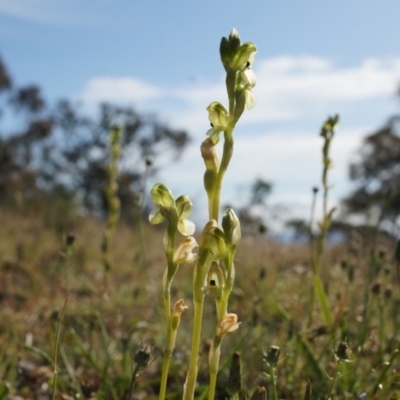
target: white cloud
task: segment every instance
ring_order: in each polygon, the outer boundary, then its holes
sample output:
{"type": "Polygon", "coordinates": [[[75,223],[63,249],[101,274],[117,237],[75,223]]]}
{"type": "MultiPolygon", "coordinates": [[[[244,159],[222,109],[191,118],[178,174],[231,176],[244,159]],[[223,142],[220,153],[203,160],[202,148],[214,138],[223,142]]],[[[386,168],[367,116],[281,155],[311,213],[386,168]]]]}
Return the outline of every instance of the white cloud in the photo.
{"type": "MultiPolygon", "coordinates": [[[[361,143],[363,137],[381,123],[391,111],[387,108],[400,80],[400,57],[384,60],[368,59],[355,66],[347,67],[336,67],[331,61],[316,57],[280,57],[256,62],[257,85],[255,89],[258,101],[254,109],[244,114],[237,127],[233,160],[225,177],[222,204],[244,197],[245,189],[237,189],[248,187],[257,176],[274,182],[273,202],[284,202],[291,211],[304,216],[309,208],[312,187],[321,183],[321,153],[322,139],[317,135],[324,118],[340,107],[344,123],[339,129],[332,143],[332,156],[334,167],[330,172],[330,181],[333,185],[331,193],[331,205],[337,204],[350,188],[348,180],[348,165],[361,143]]],[[[98,100],[126,101],[149,107],[155,104],[160,108],[148,110],[158,112],[163,119],[167,118],[172,125],[187,128],[194,137],[193,143],[178,163],[167,166],[162,170],[159,179],[169,185],[177,194],[186,193],[193,197],[197,203],[206,204],[206,199],[202,185],[204,166],[198,149],[208,127],[206,107],[212,101],[216,100],[227,103],[223,76],[216,83],[204,81],[198,84],[185,84],[172,90],[167,87],[157,87],[133,78],[120,78],[94,79],[86,86],[81,98],[93,103],[98,100]]]]}
{"type": "Polygon", "coordinates": [[[146,101],[161,97],[163,94],[163,89],[157,87],[132,77],[122,77],[118,78],[110,77],[101,77],[91,79],[86,85],[83,92],[78,98],[87,104],[92,104],[107,101],[115,103],[134,103],[142,101],[146,101]]]}
{"type": "Polygon", "coordinates": [[[252,116],[252,120],[263,121],[293,119],[305,114],[309,114],[312,110],[326,108],[329,103],[345,103],[366,100],[379,97],[388,97],[392,95],[400,82],[400,57],[386,60],[367,59],[357,66],[338,68],[326,60],[315,57],[282,57],[274,59],[261,61],[256,67],[257,85],[255,90],[259,102],[252,116]]]}
{"type": "MultiPolygon", "coordinates": [[[[357,66],[347,67],[337,67],[329,60],[309,56],[297,57],[283,56],[256,62],[255,73],[258,81],[254,91],[257,97],[256,107],[244,115],[242,123],[258,123],[274,121],[284,121],[319,115],[321,110],[332,109],[332,104],[347,104],[353,102],[379,98],[387,98],[393,95],[397,86],[400,82],[400,57],[385,60],[367,59],[357,66]]],[[[143,103],[156,98],[163,101],[168,112],[168,118],[181,126],[207,126],[205,109],[211,101],[219,100],[225,103],[226,94],[223,76],[216,82],[200,82],[196,84],[185,84],[177,88],[157,87],[132,77],[119,78],[107,77],[94,78],[87,83],[80,98],[87,102],[93,103],[106,100],[117,102],[143,103]]],[[[158,111],[163,114],[162,102],[160,103],[158,111]]]]}

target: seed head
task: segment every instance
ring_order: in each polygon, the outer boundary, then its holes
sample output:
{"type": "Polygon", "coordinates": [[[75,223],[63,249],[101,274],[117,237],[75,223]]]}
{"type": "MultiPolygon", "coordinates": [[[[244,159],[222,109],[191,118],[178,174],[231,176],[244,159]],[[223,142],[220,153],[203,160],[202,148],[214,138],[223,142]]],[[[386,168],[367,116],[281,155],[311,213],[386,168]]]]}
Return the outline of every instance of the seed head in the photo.
{"type": "Polygon", "coordinates": [[[154,361],[155,357],[155,355],[153,355],[153,348],[148,345],[145,345],[141,344],[136,352],[133,357],[134,362],[138,365],[140,369],[143,369],[147,367],[150,363],[154,361]]]}
{"type": "Polygon", "coordinates": [[[266,361],[271,367],[275,368],[277,365],[279,360],[280,352],[280,347],[273,345],[271,346],[270,346],[268,350],[264,356],[264,361],[266,361]]]}
{"type": "Polygon", "coordinates": [[[338,346],[335,352],[335,356],[336,356],[338,360],[343,361],[350,361],[351,359],[351,350],[348,344],[344,341],[342,341],[338,346]]]}

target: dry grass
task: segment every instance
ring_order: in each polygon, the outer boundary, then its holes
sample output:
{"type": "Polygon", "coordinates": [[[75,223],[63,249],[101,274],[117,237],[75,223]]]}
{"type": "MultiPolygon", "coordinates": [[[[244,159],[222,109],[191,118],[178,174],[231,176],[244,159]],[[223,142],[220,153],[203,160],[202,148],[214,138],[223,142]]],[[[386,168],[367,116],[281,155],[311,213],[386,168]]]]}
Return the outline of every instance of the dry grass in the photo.
{"type": "MultiPolygon", "coordinates": [[[[145,232],[149,258],[147,266],[136,230],[119,224],[113,241],[112,254],[113,269],[105,282],[100,249],[104,226],[98,221],[88,218],[75,220],[69,227],[76,237],[71,258],[65,258],[64,236],[39,215],[23,215],[0,210],[0,398],[49,399],[52,389],[54,338],[62,307],[68,295],[68,302],[62,324],[58,363],[58,398],[76,398],[77,393],[86,398],[124,399],[129,387],[133,355],[138,345],[144,342],[154,346],[156,354],[163,345],[163,318],[160,286],[165,262],[162,250],[162,231],[146,226],[145,232]]],[[[218,387],[218,398],[225,399],[230,355],[237,350],[242,355],[243,385],[249,392],[258,385],[270,386],[262,357],[263,346],[277,345],[282,349],[278,372],[278,393],[282,399],[302,399],[308,378],[312,383],[314,399],[325,398],[335,364],[333,349],[341,340],[349,343],[353,351],[352,362],[344,365],[335,387],[337,399],[355,399],[364,391],[370,399],[400,399],[397,355],[400,336],[399,292],[391,259],[392,243],[381,243],[381,257],[370,258],[367,245],[362,241],[359,256],[350,260],[354,264],[354,280],[340,262],[349,258],[346,245],[330,250],[324,259],[323,275],[335,321],[332,328],[324,327],[317,311],[314,325],[308,330],[307,323],[310,283],[310,272],[307,247],[277,244],[254,238],[243,238],[236,260],[236,283],[229,311],[237,313],[242,323],[239,330],[229,335],[224,343],[218,387]],[[376,268],[371,280],[366,272],[376,268]]],[[[191,333],[190,316],[185,314],[182,319],[169,380],[170,398],[179,398],[186,371],[191,333]]],[[[141,374],[136,385],[135,399],[157,398],[161,356],[141,374]]],[[[207,388],[207,351],[214,328],[214,302],[208,301],[205,310],[206,326],[200,363],[198,396],[207,388]]],[[[184,298],[190,307],[192,267],[182,266],[174,283],[172,299],[184,298]]]]}

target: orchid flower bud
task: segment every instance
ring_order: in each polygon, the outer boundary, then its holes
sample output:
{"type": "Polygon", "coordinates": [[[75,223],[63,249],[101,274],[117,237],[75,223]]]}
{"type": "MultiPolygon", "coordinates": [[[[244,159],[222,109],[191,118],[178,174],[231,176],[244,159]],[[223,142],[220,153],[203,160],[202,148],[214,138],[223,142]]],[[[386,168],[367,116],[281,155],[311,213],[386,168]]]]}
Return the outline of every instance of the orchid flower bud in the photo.
{"type": "Polygon", "coordinates": [[[226,71],[228,69],[230,64],[231,64],[234,53],[234,52],[229,41],[226,37],[221,38],[220,47],[220,55],[222,63],[226,71]]]}
{"type": "Polygon", "coordinates": [[[208,195],[211,195],[213,192],[219,166],[219,162],[218,155],[213,142],[212,138],[207,138],[202,144],[200,148],[201,150],[201,154],[203,158],[206,168],[204,175],[204,186],[206,191],[208,195]]]}
{"type": "Polygon", "coordinates": [[[184,304],[184,301],[185,300],[181,299],[177,301],[176,302],[173,307],[172,314],[171,322],[172,330],[177,330],[180,322],[181,315],[187,308],[188,310],[188,306],[184,304]]]}
{"type": "Polygon", "coordinates": [[[230,33],[228,40],[231,48],[234,52],[240,47],[241,43],[239,32],[234,28],[233,28],[230,33]]]}
{"type": "Polygon", "coordinates": [[[229,208],[225,212],[222,221],[222,227],[226,238],[226,242],[234,246],[237,246],[241,238],[241,231],[240,222],[233,209],[229,208]]]}
{"type": "Polygon", "coordinates": [[[204,161],[207,170],[212,170],[217,171],[219,167],[219,160],[217,152],[215,148],[215,144],[211,138],[206,138],[202,143],[200,148],[202,157],[204,161]]]}
{"type": "Polygon", "coordinates": [[[240,322],[238,322],[238,318],[236,314],[232,313],[228,313],[222,318],[218,324],[216,332],[216,336],[221,337],[227,333],[233,332],[233,331],[237,330],[240,324],[240,322]]]}
{"type": "Polygon", "coordinates": [[[209,250],[213,256],[214,259],[223,258],[227,255],[228,250],[226,245],[224,233],[219,229],[215,220],[210,220],[206,225],[202,232],[200,246],[205,249],[209,250]]]}

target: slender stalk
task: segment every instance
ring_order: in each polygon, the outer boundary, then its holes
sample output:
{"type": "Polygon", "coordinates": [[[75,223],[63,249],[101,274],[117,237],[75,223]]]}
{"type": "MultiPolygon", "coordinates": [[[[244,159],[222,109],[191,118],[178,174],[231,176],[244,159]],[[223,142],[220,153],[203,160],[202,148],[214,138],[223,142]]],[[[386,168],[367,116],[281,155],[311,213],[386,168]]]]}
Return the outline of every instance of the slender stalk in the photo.
{"type": "Polygon", "coordinates": [[[314,256],[315,248],[313,229],[315,214],[316,206],[316,202],[318,190],[318,188],[314,186],[313,190],[312,203],[310,212],[309,229],[309,252],[310,262],[313,269],[314,269],[314,261],[315,263],[314,256]]]}
{"type": "Polygon", "coordinates": [[[159,400],[165,399],[168,375],[170,362],[175,343],[176,331],[173,334],[172,325],[171,304],[170,291],[171,285],[178,266],[172,261],[175,244],[176,229],[170,225],[167,227],[168,233],[168,240],[166,252],[168,263],[165,280],[165,285],[163,289],[164,295],[164,300],[166,324],[166,340],[162,368],[162,372],[159,395],[159,400]]]}
{"type": "Polygon", "coordinates": [[[339,375],[339,371],[341,362],[341,360],[338,360],[335,367],[334,375],[332,379],[331,385],[329,390],[328,395],[326,399],[329,400],[330,400],[333,393],[333,391],[334,387],[339,375]]]}
{"type": "Polygon", "coordinates": [[[235,275],[235,271],[233,263],[234,253],[229,252],[226,261],[225,259],[227,272],[225,284],[224,288],[222,290],[221,298],[216,300],[217,312],[217,317],[219,321],[223,316],[227,314],[228,310],[227,309],[230,295],[233,289],[234,279],[235,275]]]}
{"type": "Polygon", "coordinates": [[[105,281],[106,288],[108,284],[108,274],[111,269],[110,248],[112,239],[120,214],[120,201],[118,197],[118,186],[117,182],[118,172],[118,161],[120,156],[121,150],[119,143],[122,132],[121,127],[115,127],[110,131],[109,138],[110,161],[108,167],[108,179],[107,186],[105,191],[108,209],[106,227],[103,236],[102,247],[101,245],[103,264],[105,273],[104,277],[105,281]]]}
{"type": "MultiPolygon", "coordinates": [[[[327,162],[324,162],[323,175],[322,174],[323,194],[323,206],[322,215],[323,219],[322,223],[321,232],[319,236],[315,261],[313,265],[314,269],[314,274],[320,276],[321,262],[325,247],[326,237],[327,231],[329,227],[327,223],[328,213],[328,192],[329,188],[327,178],[328,170],[328,166],[327,162]]],[[[327,139],[327,142],[324,147],[324,151],[329,151],[330,139],[327,139]]]]}
{"type": "Polygon", "coordinates": [[[210,382],[209,387],[208,400],[214,400],[215,396],[215,390],[216,386],[220,355],[221,347],[221,337],[215,336],[210,349],[209,356],[209,368],[210,382]]]}
{"type": "Polygon", "coordinates": [[[129,390],[128,400],[133,400],[134,387],[137,379],[140,368],[140,367],[137,363],[132,373],[132,375],[131,382],[129,390]]]}
{"type": "Polygon", "coordinates": [[[137,205],[137,221],[139,228],[139,232],[140,244],[142,252],[142,268],[147,271],[149,266],[148,255],[145,237],[144,231],[143,220],[143,203],[144,195],[146,192],[146,186],[150,170],[151,164],[151,160],[145,160],[145,167],[146,165],[145,171],[142,182],[142,186],[139,193],[139,197],[137,205]]]}
{"type": "Polygon", "coordinates": [[[324,143],[322,151],[323,159],[322,184],[323,190],[322,219],[315,257],[312,258],[312,269],[314,294],[311,298],[312,301],[310,311],[308,325],[310,326],[312,322],[312,318],[314,297],[316,297],[322,310],[325,321],[328,325],[332,324],[333,318],[329,307],[327,295],[321,282],[320,275],[323,254],[324,254],[327,233],[331,222],[331,215],[333,211],[328,212],[328,194],[329,190],[328,177],[328,171],[331,166],[331,161],[329,153],[330,149],[330,145],[334,134],[335,127],[339,119],[338,115],[328,118],[322,127],[320,135],[324,138],[324,143]]]}
{"type": "MultiPolygon", "coordinates": [[[[314,219],[316,206],[316,201],[318,190],[318,188],[313,188],[313,193],[311,211],[310,215],[309,232],[309,255],[312,272],[314,275],[315,267],[315,246],[313,230],[314,219]]],[[[309,329],[313,323],[313,314],[315,298],[315,291],[313,285],[311,285],[310,290],[309,316],[307,326],[309,329]]]]}
{"type": "Polygon", "coordinates": [[[165,345],[163,361],[162,366],[162,372],[160,386],[159,396],[159,400],[165,399],[167,383],[169,367],[173,349],[172,337],[171,314],[170,297],[169,292],[164,298],[167,328],[166,326],[166,345],[165,345]]]}
{"type": "Polygon", "coordinates": [[[197,376],[198,367],[197,366],[198,355],[200,346],[201,334],[202,318],[204,301],[204,297],[202,294],[202,298],[194,301],[194,311],[193,328],[192,343],[190,359],[189,363],[189,367],[184,388],[183,400],[192,400],[194,397],[194,393],[197,376]]]}
{"type": "Polygon", "coordinates": [[[272,389],[272,399],[274,400],[278,400],[277,390],[276,369],[276,368],[272,366],[269,367],[269,372],[271,377],[272,389]]]}
{"type": "Polygon", "coordinates": [[[194,311],[193,321],[192,342],[191,351],[188,370],[184,387],[183,400],[192,400],[194,397],[194,393],[198,369],[197,365],[201,339],[202,320],[204,303],[204,294],[202,290],[207,273],[212,261],[209,258],[209,251],[200,249],[197,262],[194,269],[193,286],[193,305],[194,311]]]}
{"type": "Polygon", "coordinates": [[[68,295],[67,297],[62,308],[61,312],[57,327],[56,336],[56,338],[54,350],[54,371],[52,395],[52,400],[55,400],[55,396],[57,383],[57,378],[58,374],[57,367],[58,349],[60,330],[63,317],[66,307],[68,299],[68,295]]]}
{"type": "Polygon", "coordinates": [[[226,171],[227,171],[229,164],[233,154],[233,149],[234,141],[232,135],[232,127],[225,132],[225,139],[222,158],[220,167],[218,171],[214,189],[213,197],[212,212],[210,219],[215,219],[217,222],[219,217],[220,199],[222,186],[222,182],[226,171]]]}

